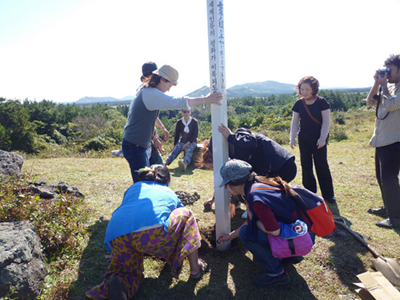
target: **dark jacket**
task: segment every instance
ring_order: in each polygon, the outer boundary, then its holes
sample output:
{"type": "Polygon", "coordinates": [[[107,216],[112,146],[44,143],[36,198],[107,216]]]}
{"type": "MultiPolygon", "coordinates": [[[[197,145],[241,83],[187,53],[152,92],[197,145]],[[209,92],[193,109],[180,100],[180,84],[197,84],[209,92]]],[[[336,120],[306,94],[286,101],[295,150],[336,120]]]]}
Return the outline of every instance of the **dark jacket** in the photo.
{"type": "Polygon", "coordinates": [[[270,173],[276,173],[285,163],[291,159],[294,159],[294,155],[276,142],[261,134],[252,133],[249,129],[239,128],[236,132],[228,136],[228,140],[229,144],[233,145],[233,150],[229,157],[243,160],[251,164],[253,168],[253,171],[260,175],[266,176],[270,173]]]}

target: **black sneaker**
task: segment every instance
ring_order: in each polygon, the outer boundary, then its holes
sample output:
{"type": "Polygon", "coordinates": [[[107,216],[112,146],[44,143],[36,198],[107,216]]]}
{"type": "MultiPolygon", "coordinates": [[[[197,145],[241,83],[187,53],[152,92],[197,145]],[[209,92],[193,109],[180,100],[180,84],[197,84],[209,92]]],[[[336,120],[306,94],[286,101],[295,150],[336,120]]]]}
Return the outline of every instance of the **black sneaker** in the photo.
{"type": "Polygon", "coordinates": [[[383,206],[379,208],[372,208],[368,209],[368,211],[367,212],[371,214],[377,215],[383,217],[387,217],[387,215],[386,208],[383,206]]]}
{"type": "Polygon", "coordinates": [[[325,200],[328,202],[331,203],[336,203],[336,199],[334,196],[325,200]]]}
{"type": "Polygon", "coordinates": [[[284,273],[278,276],[274,277],[272,277],[264,273],[253,278],[253,284],[258,287],[262,287],[266,288],[275,286],[286,285],[290,283],[290,278],[286,272],[284,272],[284,273]]]}

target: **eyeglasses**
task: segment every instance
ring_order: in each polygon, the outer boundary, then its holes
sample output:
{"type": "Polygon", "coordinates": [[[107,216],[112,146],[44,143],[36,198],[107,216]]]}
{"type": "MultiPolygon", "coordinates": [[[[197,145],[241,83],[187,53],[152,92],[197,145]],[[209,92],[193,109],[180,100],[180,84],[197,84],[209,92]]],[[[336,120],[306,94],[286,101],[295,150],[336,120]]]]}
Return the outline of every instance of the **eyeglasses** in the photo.
{"type": "Polygon", "coordinates": [[[182,113],[190,113],[192,111],[182,111],[182,113]]]}

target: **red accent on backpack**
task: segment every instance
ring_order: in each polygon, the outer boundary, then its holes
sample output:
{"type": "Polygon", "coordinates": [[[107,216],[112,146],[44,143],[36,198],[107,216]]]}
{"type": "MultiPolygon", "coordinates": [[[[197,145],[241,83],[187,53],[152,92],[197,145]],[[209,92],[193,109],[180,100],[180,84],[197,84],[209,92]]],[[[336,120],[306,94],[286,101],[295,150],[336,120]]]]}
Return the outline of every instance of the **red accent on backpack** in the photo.
{"type": "Polygon", "coordinates": [[[292,186],[292,189],[297,193],[298,197],[292,197],[296,204],[309,219],[312,223],[311,231],[313,231],[317,236],[322,237],[331,233],[335,230],[335,223],[331,212],[328,206],[322,197],[300,186],[292,186]]]}

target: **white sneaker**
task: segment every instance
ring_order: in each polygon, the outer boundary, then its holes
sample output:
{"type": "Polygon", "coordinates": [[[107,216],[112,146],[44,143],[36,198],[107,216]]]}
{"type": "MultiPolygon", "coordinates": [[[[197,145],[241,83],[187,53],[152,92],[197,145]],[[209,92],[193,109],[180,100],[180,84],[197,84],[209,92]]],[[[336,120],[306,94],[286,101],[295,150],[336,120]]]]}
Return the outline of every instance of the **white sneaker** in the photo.
{"type": "Polygon", "coordinates": [[[242,215],[241,217],[245,219],[247,219],[247,209],[242,215]]]}
{"type": "Polygon", "coordinates": [[[120,157],[124,157],[122,149],[118,150],[112,150],[111,153],[113,156],[120,157]]]}
{"type": "Polygon", "coordinates": [[[179,160],[178,164],[181,171],[184,172],[186,171],[186,164],[181,160],[179,160]]]}

